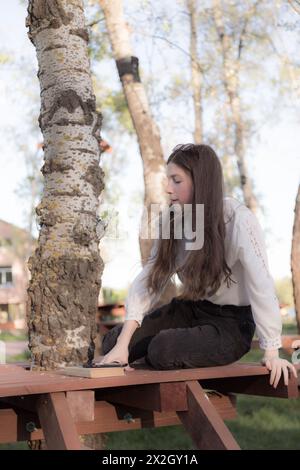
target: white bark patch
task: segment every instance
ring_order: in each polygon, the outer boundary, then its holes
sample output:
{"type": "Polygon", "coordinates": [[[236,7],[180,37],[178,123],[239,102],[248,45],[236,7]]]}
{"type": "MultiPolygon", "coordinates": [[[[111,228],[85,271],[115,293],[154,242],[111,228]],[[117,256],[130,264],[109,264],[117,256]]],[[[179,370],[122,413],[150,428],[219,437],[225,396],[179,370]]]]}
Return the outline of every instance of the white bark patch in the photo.
{"type": "Polygon", "coordinates": [[[71,330],[66,330],[65,346],[71,348],[81,348],[85,347],[89,345],[89,342],[84,340],[83,339],[81,334],[82,332],[85,328],[83,325],[79,327],[71,330]]]}

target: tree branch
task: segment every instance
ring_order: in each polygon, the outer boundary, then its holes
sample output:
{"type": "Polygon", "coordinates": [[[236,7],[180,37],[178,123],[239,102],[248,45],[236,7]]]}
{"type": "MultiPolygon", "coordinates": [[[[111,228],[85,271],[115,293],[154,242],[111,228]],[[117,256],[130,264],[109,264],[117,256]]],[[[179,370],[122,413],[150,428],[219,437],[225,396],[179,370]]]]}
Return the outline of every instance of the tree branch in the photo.
{"type": "Polygon", "coordinates": [[[90,23],[85,26],[89,27],[92,27],[97,24],[103,21],[105,21],[105,20],[104,16],[103,18],[101,18],[90,23]]]}
{"type": "Polygon", "coordinates": [[[294,0],[297,5],[297,8],[295,4],[294,6],[293,0],[288,0],[288,2],[291,6],[294,11],[298,14],[300,15],[300,2],[298,0],[294,0]]]}
{"type": "Polygon", "coordinates": [[[242,30],[240,36],[238,44],[238,49],[237,60],[239,61],[241,58],[242,49],[244,45],[244,41],[247,33],[247,27],[251,18],[256,12],[260,2],[257,0],[251,7],[246,15],[246,16],[242,30]]]}
{"type": "Polygon", "coordinates": [[[136,30],[135,33],[144,36],[150,37],[154,39],[157,39],[162,40],[166,42],[173,47],[181,51],[182,52],[199,67],[199,69],[203,74],[204,72],[204,70],[202,66],[199,61],[192,58],[191,54],[177,44],[171,41],[163,36],[157,35],[147,34],[143,32],[138,32],[140,31],[136,30]]]}

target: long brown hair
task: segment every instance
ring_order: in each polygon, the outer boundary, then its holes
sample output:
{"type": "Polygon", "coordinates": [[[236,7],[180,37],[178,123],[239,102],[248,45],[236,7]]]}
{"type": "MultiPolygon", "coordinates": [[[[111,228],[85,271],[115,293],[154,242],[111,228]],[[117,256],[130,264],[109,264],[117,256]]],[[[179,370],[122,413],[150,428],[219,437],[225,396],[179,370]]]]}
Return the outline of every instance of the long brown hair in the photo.
{"type": "MultiPolygon", "coordinates": [[[[176,266],[176,255],[178,248],[178,241],[174,237],[174,217],[170,217],[170,239],[160,238],[158,242],[158,247],[155,261],[150,271],[147,282],[147,286],[150,291],[156,293],[163,290],[167,283],[176,272],[183,276],[183,291],[178,298],[192,300],[198,300],[208,295],[213,295],[218,289],[224,279],[229,287],[231,281],[230,277],[232,273],[225,260],[225,227],[223,207],[224,183],[221,163],[214,150],[209,145],[181,144],[175,147],[166,163],[174,163],[190,174],[193,184],[193,191],[192,212],[194,217],[196,204],[204,204],[204,243],[202,248],[198,250],[190,250],[181,266],[176,266]]],[[[160,213],[160,227],[162,218],[160,213]]]]}

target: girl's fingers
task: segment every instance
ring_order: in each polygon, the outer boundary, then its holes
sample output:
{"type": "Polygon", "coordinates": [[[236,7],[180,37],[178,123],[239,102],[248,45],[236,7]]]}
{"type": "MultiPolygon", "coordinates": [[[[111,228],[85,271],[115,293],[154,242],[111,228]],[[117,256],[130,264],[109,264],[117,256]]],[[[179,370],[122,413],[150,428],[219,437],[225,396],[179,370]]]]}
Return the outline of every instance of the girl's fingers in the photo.
{"type": "Polygon", "coordinates": [[[112,362],[110,359],[110,356],[106,355],[102,360],[99,364],[101,365],[112,362]]]}
{"type": "Polygon", "coordinates": [[[287,387],[288,386],[289,376],[288,368],[287,366],[283,366],[283,367],[282,371],[283,369],[284,383],[287,387]]]}
{"type": "Polygon", "coordinates": [[[296,369],[292,364],[288,363],[288,365],[293,374],[295,378],[298,378],[297,370],[296,369]]]}
{"type": "Polygon", "coordinates": [[[270,385],[273,385],[276,375],[276,367],[275,365],[271,365],[270,383],[270,385]]]}
{"type": "Polygon", "coordinates": [[[282,372],[282,366],[279,364],[276,368],[276,372],[274,384],[273,383],[274,388],[276,388],[279,382],[282,372]]]}
{"type": "Polygon", "coordinates": [[[266,360],[265,362],[265,366],[270,370],[270,385],[271,385],[275,388],[276,388],[280,380],[281,376],[282,373],[284,378],[284,383],[287,387],[288,386],[289,378],[289,371],[291,371],[291,375],[292,373],[296,379],[298,376],[297,371],[293,364],[286,360],[280,359],[279,361],[275,360],[275,361],[266,360]]]}
{"type": "Polygon", "coordinates": [[[272,369],[270,360],[266,360],[265,365],[270,371],[272,369]]]}
{"type": "Polygon", "coordinates": [[[99,363],[101,365],[106,363],[107,361],[107,355],[105,355],[99,363]]]}

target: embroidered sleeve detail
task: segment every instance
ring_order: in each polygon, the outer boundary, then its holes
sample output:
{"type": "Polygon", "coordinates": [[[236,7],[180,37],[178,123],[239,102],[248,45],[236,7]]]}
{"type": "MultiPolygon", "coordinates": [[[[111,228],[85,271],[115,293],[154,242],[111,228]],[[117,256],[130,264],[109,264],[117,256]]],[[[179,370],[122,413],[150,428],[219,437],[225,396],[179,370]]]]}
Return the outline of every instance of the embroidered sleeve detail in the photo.
{"type": "Polygon", "coordinates": [[[278,336],[274,338],[259,338],[259,342],[260,348],[265,350],[278,349],[282,347],[282,345],[281,336],[278,336]]]}
{"type": "Polygon", "coordinates": [[[260,261],[261,262],[267,276],[270,276],[265,253],[263,252],[262,248],[262,240],[258,240],[258,234],[254,227],[254,220],[249,217],[247,217],[245,221],[245,228],[247,231],[249,238],[249,240],[252,245],[254,252],[256,256],[260,261]]]}
{"type": "Polygon", "coordinates": [[[252,310],[253,316],[256,326],[256,330],[260,343],[262,349],[278,349],[281,345],[281,339],[282,323],[279,304],[276,294],[274,282],[269,271],[267,256],[263,232],[256,217],[249,209],[245,206],[239,210],[237,225],[237,239],[239,259],[243,267],[245,288],[248,294],[249,300],[252,310]]]}

